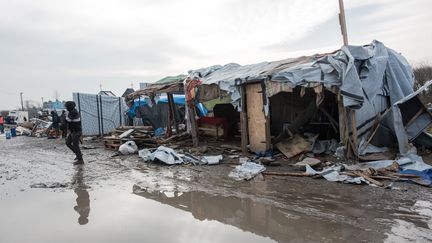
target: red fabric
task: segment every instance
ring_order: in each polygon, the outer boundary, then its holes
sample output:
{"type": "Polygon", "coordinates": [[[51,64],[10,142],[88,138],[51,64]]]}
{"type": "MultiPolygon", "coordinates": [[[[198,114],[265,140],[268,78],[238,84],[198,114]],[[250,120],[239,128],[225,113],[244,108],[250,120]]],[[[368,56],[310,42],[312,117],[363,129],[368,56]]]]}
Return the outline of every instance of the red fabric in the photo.
{"type": "Polygon", "coordinates": [[[4,124],[4,118],[2,117],[0,117],[0,124],[4,124]]]}
{"type": "Polygon", "coordinates": [[[194,80],[188,80],[186,84],[186,98],[187,104],[191,105],[189,104],[191,103],[190,101],[194,99],[196,95],[196,90],[195,88],[200,85],[201,85],[201,81],[197,79],[192,79],[194,80]]]}

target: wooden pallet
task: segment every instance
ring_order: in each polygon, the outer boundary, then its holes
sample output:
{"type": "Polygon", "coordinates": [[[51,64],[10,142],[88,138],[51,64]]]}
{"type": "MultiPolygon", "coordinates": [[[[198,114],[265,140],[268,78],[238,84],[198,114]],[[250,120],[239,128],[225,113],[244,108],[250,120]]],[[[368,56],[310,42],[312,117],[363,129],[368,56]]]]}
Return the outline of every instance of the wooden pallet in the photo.
{"type": "Polygon", "coordinates": [[[123,143],[124,142],[120,139],[106,138],[104,138],[103,141],[104,145],[106,149],[114,150],[118,150],[119,148],[123,143]]]}

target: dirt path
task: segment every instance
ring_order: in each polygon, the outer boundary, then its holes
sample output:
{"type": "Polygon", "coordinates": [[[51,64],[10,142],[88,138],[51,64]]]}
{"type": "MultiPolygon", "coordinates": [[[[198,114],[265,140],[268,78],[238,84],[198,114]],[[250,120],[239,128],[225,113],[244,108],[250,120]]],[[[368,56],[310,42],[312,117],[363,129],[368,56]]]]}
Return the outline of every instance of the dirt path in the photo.
{"type": "Polygon", "coordinates": [[[142,163],[137,156],[110,157],[113,153],[102,149],[98,143],[90,143],[95,149],[83,150],[87,164],[83,166],[72,166],[73,155],[66,149],[61,140],[54,140],[20,137],[15,139],[0,141],[0,236],[0,242],[135,242],[145,239],[152,242],[238,242],[242,241],[257,242],[396,242],[405,241],[432,242],[432,198],[431,189],[408,184],[394,184],[398,191],[367,186],[346,185],[307,178],[257,178],[248,182],[236,182],[227,176],[233,165],[225,164],[214,166],[166,166],[142,163]]]}

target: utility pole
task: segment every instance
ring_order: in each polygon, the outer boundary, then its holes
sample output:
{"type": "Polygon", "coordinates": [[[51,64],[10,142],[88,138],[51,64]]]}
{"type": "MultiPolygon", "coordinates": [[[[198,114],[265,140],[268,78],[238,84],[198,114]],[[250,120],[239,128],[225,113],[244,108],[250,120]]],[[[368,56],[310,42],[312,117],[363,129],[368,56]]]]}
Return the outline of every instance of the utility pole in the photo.
{"type": "Polygon", "coordinates": [[[42,110],[43,108],[44,100],[42,96],[41,98],[41,103],[42,101],[41,106],[42,110]]]}
{"type": "Polygon", "coordinates": [[[22,111],[24,111],[23,101],[23,97],[22,99],[23,92],[20,92],[21,103],[22,111]]]}
{"type": "Polygon", "coordinates": [[[344,4],[343,0],[339,0],[339,5],[340,11],[339,16],[339,20],[341,31],[342,37],[343,35],[343,40],[344,46],[347,46],[348,44],[347,30],[346,25],[345,12],[344,8],[344,4]]]}

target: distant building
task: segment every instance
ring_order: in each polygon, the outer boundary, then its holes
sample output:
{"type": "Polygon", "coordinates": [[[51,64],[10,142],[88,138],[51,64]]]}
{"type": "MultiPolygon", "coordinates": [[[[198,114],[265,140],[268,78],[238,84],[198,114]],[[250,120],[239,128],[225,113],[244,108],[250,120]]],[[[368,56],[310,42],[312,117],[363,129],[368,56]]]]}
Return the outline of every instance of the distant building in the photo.
{"type": "Polygon", "coordinates": [[[66,101],[61,101],[57,100],[53,101],[50,100],[46,102],[43,102],[43,106],[42,107],[43,109],[56,110],[61,110],[66,108],[64,106],[65,102],[66,101]]]}
{"type": "Polygon", "coordinates": [[[122,96],[120,97],[125,97],[130,94],[134,92],[135,90],[132,88],[127,88],[124,92],[122,96]]]}
{"type": "Polygon", "coordinates": [[[143,89],[149,86],[151,83],[141,82],[143,83],[139,83],[140,89],[143,89]]]}
{"type": "Polygon", "coordinates": [[[113,92],[109,91],[101,91],[97,94],[103,96],[107,96],[116,97],[116,96],[113,92]]]}

